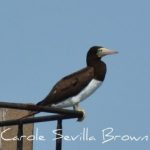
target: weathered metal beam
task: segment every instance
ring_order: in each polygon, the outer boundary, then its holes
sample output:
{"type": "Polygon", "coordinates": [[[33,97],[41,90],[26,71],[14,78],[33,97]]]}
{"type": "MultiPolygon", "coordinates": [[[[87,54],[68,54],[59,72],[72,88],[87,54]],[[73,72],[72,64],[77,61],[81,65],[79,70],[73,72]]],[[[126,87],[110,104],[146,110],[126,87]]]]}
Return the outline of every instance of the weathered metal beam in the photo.
{"type": "MultiPolygon", "coordinates": [[[[54,121],[62,119],[68,119],[77,118],[80,116],[73,114],[75,115],[57,115],[45,116],[30,118],[28,118],[20,120],[20,119],[15,120],[1,121],[0,122],[0,127],[6,126],[10,126],[14,125],[23,124],[35,123],[39,122],[54,121]]],[[[80,117],[82,115],[81,113],[80,117]]]]}
{"type": "Polygon", "coordinates": [[[59,119],[57,122],[57,128],[56,141],[56,150],[61,150],[62,148],[62,137],[61,139],[62,131],[62,120],[59,119]]]}
{"type": "Polygon", "coordinates": [[[0,108],[10,108],[17,109],[26,110],[35,111],[42,112],[55,113],[72,115],[76,115],[80,117],[82,117],[83,113],[79,111],[70,110],[66,109],[64,109],[53,107],[43,106],[39,106],[32,104],[15,103],[2,102],[0,102],[0,108]]]}

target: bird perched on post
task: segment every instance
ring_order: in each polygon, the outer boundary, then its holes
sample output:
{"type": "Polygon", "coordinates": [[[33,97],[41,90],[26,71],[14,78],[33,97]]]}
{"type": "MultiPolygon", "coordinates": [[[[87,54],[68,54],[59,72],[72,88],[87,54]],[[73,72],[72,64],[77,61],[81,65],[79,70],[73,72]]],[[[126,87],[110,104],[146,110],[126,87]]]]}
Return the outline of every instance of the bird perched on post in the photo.
{"type": "MultiPolygon", "coordinates": [[[[106,64],[101,60],[103,56],[115,54],[118,52],[116,51],[112,51],[100,46],[92,46],[87,53],[86,60],[87,66],[84,68],[67,76],[63,78],[58,82],[56,84],[45,98],[36,105],[41,106],[48,106],[60,108],[71,107],[75,110],[81,110],[79,107],[79,103],[85,99],[89,96],[99,87],[100,87],[103,82],[105,78],[106,70],[106,64]]],[[[27,116],[23,117],[24,118],[37,113],[39,112],[33,112],[27,116]]]]}

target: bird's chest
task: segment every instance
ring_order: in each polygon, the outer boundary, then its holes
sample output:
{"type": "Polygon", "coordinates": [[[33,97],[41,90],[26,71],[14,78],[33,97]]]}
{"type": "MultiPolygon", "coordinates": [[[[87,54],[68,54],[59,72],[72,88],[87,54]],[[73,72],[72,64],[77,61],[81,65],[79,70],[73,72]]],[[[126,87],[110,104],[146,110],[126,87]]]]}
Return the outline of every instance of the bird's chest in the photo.
{"type": "Polygon", "coordinates": [[[71,98],[73,99],[72,100],[76,101],[74,102],[79,102],[83,100],[92,94],[102,83],[102,81],[99,81],[95,79],[92,79],[88,85],[79,93],[75,96],[71,98]]]}

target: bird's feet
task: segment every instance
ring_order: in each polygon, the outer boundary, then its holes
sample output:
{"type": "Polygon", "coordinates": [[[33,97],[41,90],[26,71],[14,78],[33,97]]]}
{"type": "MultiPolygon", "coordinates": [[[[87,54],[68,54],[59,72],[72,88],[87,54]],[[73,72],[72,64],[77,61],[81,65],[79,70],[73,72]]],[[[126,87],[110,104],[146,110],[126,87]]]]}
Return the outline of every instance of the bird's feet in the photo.
{"type": "Polygon", "coordinates": [[[77,119],[77,121],[81,122],[82,121],[85,119],[86,115],[85,110],[83,109],[81,109],[77,111],[81,111],[83,114],[83,116],[82,117],[77,119]]]}
{"type": "Polygon", "coordinates": [[[77,119],[77,121],[81,122],[82,121],[85,119],[86,115],[85,110],[79,107],[79,105],[76,105],[72,108],[76,111],[80,111],[84,114],[83,115],[82,117],[77,119]]]}

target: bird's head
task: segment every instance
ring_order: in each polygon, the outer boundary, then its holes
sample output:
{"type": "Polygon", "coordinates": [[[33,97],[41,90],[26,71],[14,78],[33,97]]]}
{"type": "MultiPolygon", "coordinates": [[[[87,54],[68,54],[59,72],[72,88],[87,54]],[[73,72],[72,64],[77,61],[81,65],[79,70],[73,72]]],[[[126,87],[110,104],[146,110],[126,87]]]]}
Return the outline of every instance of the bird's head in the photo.
{"type": "Polygon", "coordinates": [[[102,58],[104,56],[108,55],[117,54],[118,52],[117,51],[113,51],[108,49],[101,46],[93,46],[93,48],[92,46],[88,52],[88,55],[91,55],[92,57],[92,55],[98,58],[102,58]]]}
{"type": "Polygon", "coordinates": [[[108,49],[101,46],[94,46],[90,48],[87,54],[87,64],[88,64],[94,61],[94,60],[98,60],[107,55],[117,54],[118,52],[117,51],[113,51],[108,49]]]}

